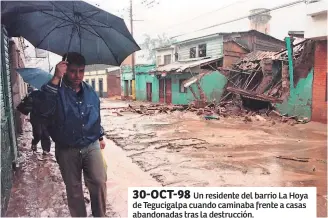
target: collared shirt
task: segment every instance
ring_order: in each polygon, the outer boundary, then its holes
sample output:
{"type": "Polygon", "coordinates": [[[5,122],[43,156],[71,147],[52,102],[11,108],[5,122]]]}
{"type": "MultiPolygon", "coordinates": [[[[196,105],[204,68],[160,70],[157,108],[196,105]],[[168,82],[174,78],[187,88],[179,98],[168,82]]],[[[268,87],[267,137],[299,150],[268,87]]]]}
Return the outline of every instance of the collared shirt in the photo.
{"type": "Polygon", "coordinates": [[[91,86],[84,82],[82,82],[80,91],[77,92],[63,82],[61,87],[54,85],[50,82],[42,87],[44,105],[40,109],[40,116],[49,120],[48,130],[51,137],[57,145],[55,146],[66,147],[74,147],[81,148],[87,146],[100,138],[104,133],[103,129],[100,124],[101,123],[100,112],[100,100],[96,93],[91,86]]]}

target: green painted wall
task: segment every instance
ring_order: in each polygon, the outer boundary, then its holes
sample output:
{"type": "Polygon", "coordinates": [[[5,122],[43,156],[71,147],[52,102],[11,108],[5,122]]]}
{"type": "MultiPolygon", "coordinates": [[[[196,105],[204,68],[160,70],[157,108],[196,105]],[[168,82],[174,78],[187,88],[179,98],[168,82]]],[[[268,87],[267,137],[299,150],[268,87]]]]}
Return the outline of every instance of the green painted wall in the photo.
{"type": "MultiPolygon", "coordinates": [[[[122,70],[121,81],[121,93],[124,93],[124,90],[126,90],[125,85],[125,80],[128,80],[128,88],[129,90],[131,86],[131,82],[133,78],[132,67],[130,66],[124,66],[120,69],[122,70]]],[[[135,67],[135,71],[137,75],[142,73],[147,72],[147,74],[150,70],[155,68],[155,65],[136,65],[135,67]]],[[[138,88],[140,89],[141,88],[140,85],[138,86],[138,76],[136,76],[136,95],[138,95],[138,88]]],[[[146,101],[146,96],[145,99],[146,101]]],[[[144,90],[146,90],[145,88],[144,90]]]]}
{"type": "Polygon", "coordinates": [[[224,91],[224,89],[227,83],[227,78],[219,72],[217,71],[203,77],[202,81],[201,82],[201,86],[205,93],[207,98],[211,101],[215,99],[217,103],[220,100],[224,91]]]}
{"type": "Polygon", "coordinates": [[[152,102],[157,103],[155,102],[159,102],[159,83],[158,79],[154,76],[152,76],[147,73],[138,73],[136,76],[136,99],[140,101],[146,101],[147,99],[146,87],[146,83],[152,83],[152,102]]]}
{"type": "MultiPolygon", "coordinates": [[[[211,101],[215,99],[217,101],[220,99],[227,81],[226,77],[220,73],[216,71],[206,75],[201,79],[200,83],[203,90],[208,100],[211,101]]],[[[192,77],[189,73],[186,73],[182,75],[172,75],[172,103],[175,104],[187,104],[194,100],[195,100],[194,97],[189,88],[188,88],[186,93],[180,93],[179,81],[182,79],[188,79],[192,77]]],[[[199,98],[200,94],[199,92],[196,84],[193,84],[192,87],[198,98],[199,98]]]]}
{"type": "Polygon", "coordinates": [[[122,71],[121,80],[121,93],[124,93],[124,96],[128,96],[129,91],[128,93],[125,93],[126,88],[125,86],[125,82],[123,81],[128,80],[128,87],[127,89],[129,90],[131,86],[131,83],[133,76],[132,72],[127,72],[123,73],[122,71]]]}
{"type": "MultiPolygon", "coordinates": [[[[227,82],[227,80],[225,76],[218,72],[214,72],[204,76],[201,81],[201,86],[208,100],[216,99],[218,101],[221,97],[224,88],[227,82]]],[[[152,83],[152,102],[159,102],[159,80],[154,76],[150,75],[147,73],[139,73],[136,77],[136,99],[144,102],[147,98],[146,93],[146,82],[152,83]]],[[[193,76],[189,73],[179,75],[175,74],[176,75],[168,75],[167,78],[171,78],[172,84],[172,104],[187,104],[194,100],[195,100],[193,95],[188,88],[186,93],[180,93],[180,80],[188,79],[193,76]]],[[[192,86],[198,98],[200,95],[197,86],[194,83],[192,86]]]]}
{"type": "MultiPolygon", "coordinates": [[[[180,80],[183,80],[191,78],[193,76],[189,73],[184,73],[186,74],[178,75],[170,75],[172,82],[172,104],[178,104],[182,105],[187,104],[192,101],[194,100],[194,98],[191,92],[188,88],[186,93],[181,93],[180,90],[180,80]]],[[[195,88],[194,83],[192,86],[196,92],[195,88]]],[[[197,93],[198,95],[199,97],[199,93],[197,93]]]]}
{"type": "Polygon", "coordinates": [[[290,82],[290,94],[287,100],[281,104],[275,104],[281,114],[288,114],[288,116],[306,117],[310,119],[311,118],[312,100],[312,94],[313,74],[313,70],[312,68],[307,77],[300,79],[294,88],[294,74],[293,61],[291,41],[290,37],[286,37],[285,39],[288,55],[289,72],[290,82]]]}
{"type": "Polygon", "coordinates": [[[294,116],[311,118],[312,98],[312,94],[313,72],[313,68],[309,73],[307,77],[305,78],[300,79],[297,85],[290,91],[290,95],[286,101],[281,104],[276,104],[276,106],[281,114],[288,114],[288,116],[294,116]]]}

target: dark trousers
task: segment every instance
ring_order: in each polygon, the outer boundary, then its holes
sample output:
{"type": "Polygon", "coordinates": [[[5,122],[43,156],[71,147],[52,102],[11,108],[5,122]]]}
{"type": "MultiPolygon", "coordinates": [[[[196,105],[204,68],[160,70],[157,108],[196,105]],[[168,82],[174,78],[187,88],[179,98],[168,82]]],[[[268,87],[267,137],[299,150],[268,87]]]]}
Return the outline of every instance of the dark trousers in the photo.
{"type": "Polygon", "coordinates": [[[84,200],[82,181],[82,172],[83,172],[85,183],[90,193],[92,213],[93,217],[105,217],[106,211],[106,192],[107,194],[106,186],[107,176],[102,157],[100,146],[98,140],[87,147],[82,149],[70,148],[65,148],[56,145],[56,149],[55,153],[66,188],[69,211],[72,217],[87,217],[86,208],[84,200]]]}
{"type": "Polygon", "coordinates": [[[31,122],[33,131],[33,136],[32,145],[37,145],[41,139],[41,146],[43,151],[50,152],[51,142],[49,134],[47,129],[45,125],[37,122],[31,122]]]}

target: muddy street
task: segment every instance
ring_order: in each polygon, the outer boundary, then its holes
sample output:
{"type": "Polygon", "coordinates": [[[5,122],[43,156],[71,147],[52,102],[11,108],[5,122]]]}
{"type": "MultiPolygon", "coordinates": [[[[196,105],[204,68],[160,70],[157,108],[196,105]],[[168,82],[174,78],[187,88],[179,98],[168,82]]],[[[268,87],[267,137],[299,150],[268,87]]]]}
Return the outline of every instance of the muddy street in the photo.
{"type": "Polygon", "coordinates": [[[317,186],[317,201],[318,217],[327,217],[327,172],[327,166],[326,125],[315,123],[301,124],[293,126],[283,123],[274,123],[264,120],[256,120],[246,123],[240,118],[220,118],[220,120],[207,120],[190,112],[159,113],[152,116],[129,112],[124,112],[121,108],[128,105],[128,103],[113,101],[103,101],[102,122],[105,123],[106,137],[122,148],[125,153],[145,174],[150,176],[163,186],[285,186],[317,186]]]}
{"type": "MultiPolygon", "coordinates": [[[[269,121],[254,121],[245,123],[242,118],[220,118],[220,120],[207,120],[191,112],[158,113],[153,115],[147,115],[124,111],[128,104],[137,105],[142,103],[102,100],[102,122],[106,131],[106,146],[104,153],[108,166],[107,173],[107,216],[112,217],[127,217],[127,197],[128,187],[135,186],[195,186],[212,187],[239,186],[317,186],[317,201],[318,217],[327,217],[327,168],[326,125],[315,123],[302,124],[291,126],[285,123],[273,123],[269,121]]],[[[30,144],[32,136],[31,127],[28,122],[24,128],[24,134],[18,139],[20,154],[21,165],[16,175],[6,216],[15,217],[19,216],[48,217],[69,217],[65,189],[54,155],[54,146],[52,146],[51,154],[43,159],[40,146],[38,153],[34,154],[30,151],[30,144]]],[[[88,215],[91,217],[90,202],[87,190],[85,188],[85,200],[88,210],[88,215]]]]}
{"type": "MultiPolygon", "coordinates": [[[[51,151],[49,155],[43,157],[40,145],[37,152],[33,153],[31,150],[32,128],[29,122],[26,122],[24,129],[24,133],[18,138],[18,142],[20,155],[19,160],[20,164],[18,169],[14,176],[14,182],[6,214],[7,217],[69,217],[70,215],[67,204],[67,200],[65,186],[61,176],[59,168],[56,162],[54,151],[54,143],[52,143],[51,151]]],[[[91,207],[89,193],[86,187],[84,187],[85,202],[87,206],[87,212],[91,217],[91,207]]],[[[107,215],[111,217],[117,216],[117,214],[113,211],[109,202],[107,203],[107,215]]]]}

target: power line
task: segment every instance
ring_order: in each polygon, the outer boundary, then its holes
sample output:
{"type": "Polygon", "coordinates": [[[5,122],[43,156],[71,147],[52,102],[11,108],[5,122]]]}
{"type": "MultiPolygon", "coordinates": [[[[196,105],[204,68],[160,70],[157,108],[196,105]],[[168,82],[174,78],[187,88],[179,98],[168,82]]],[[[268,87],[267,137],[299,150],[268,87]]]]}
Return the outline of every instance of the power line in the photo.
{"type": "Polygon", "coordinates": [[[242,3],[249,1],[251,0],[241,0],[236,2],[235,2],[225,6],[215,9],[215,10],[204,13],[197,16],[188,20],[181,22],[180,23],[171,25],[165,28],[166,30],[171,29],[173,28],[171,27],[180,26],[182,24],[198,19],[198,18],[212,14],[215,12],[219,11],[226,8],[230,7],[237,4],[242,3]]]}
{"type": "MultiPolygon", "coordinates": [[[[171,38],[175,38],[186,35],[188,34],[197,32],[213,28],[214,27],[215,27],[226,24],[241,20],[249,17],[250,15],[245,16],[241,17],[228,21],[224,22],[209,26],[204,28],[198,29],[197,30],[185,33],[171,37],[171,38]]],[[[252,14],[251,14],[251,16],[255,16],[258,15],[272,11],[274,11],[283,8],[293,6],[300,3],[304,3],[306,1],[304,0],[300,0],[298,1],[297,1],[285,4],[263,11],[252,14]]]]}

